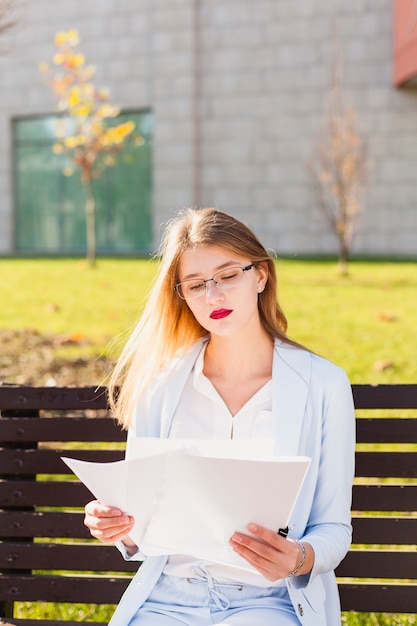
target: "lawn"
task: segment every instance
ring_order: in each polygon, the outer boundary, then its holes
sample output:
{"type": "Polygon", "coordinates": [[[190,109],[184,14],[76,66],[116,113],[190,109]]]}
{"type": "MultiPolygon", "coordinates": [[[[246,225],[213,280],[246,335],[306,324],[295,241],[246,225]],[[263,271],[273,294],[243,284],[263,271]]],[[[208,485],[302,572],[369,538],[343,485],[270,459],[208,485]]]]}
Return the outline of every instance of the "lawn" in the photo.
{"type": "MultiPolygon", "coordinates": [[[[82,359],[87,373],[84,382],[99,383],[96,367],[98,358],[114,359],[122,343],[141,311],[157,267],[156,260],[99,259],[95,269],[89,269],[83,260],[71,259],[41,260],[1,259],[0,264],[0,332],[22,331],[25,343],[16,349],[13,359],[18,360],[17,350],[24,352],[23,365],[16,378],[23,383],[34,371],[39,384],[44,384],[52,367],[43,368],[37,362],[52,359],[50,352],[57,353],[57,364],[53,373],[58,383],[62,380],[67,383],[82,359]],[[64,360],[67,368],[66,378],[60,378],[64,360]],[[68,370],[69,362],[75,363],[74,371],[68,370]],[[48,343],[48,353],[42,352],[48,343]],[[36,351],[42,357],[36,360],[36,351]],[[34,358],[27,361],[30,352],[34,358]]],[[[284,259],[277,262],[280,301],[288,318],[290,336],[345,368],[352,383],[398,383],[417,382],[417,360],[415,354],[415,337],[417,325],[417,264],[412,262],[351,262],[348,276],[339,276],[335,261],[284,259]]],[[[19,608],[19,617],[40,618],[62,613],[76,620],[104,621],[110,617],[113,607],[96,607],[84,605],[45,606],[41,603],[26,603],[19,608]]],[[[343,614],[343,624],[349,626],[402,626],[417,624],[416,615],[354,614],[343,614]]],[[[0,359],[0,381],[5,379],[6,368],[0,359]]],[[[1,353],[8,352],[4,341],[1,353]]]]}
{"type": "MultiPolygon", "coordinates": [[[[351,262],[349,277],[339,276],[335,262],[290,260],[277,261],[280,300],[289,321],[289,334],[293,338],[345,368],[352,383],[404,383],[417,381],[417,363],[414,338],[417,326],[417,263],[351,262]]],[[[100,259],[95,269],[88,268],[83,260],[67,259],[27,260],[1,259],[0,264],[0,329],[29,329],[66,338],[69,341],[59,341],[56,350],[60,357],[67,355],[69,359],[83,356],[92,361],[100,355],[115,357],[121,344],[139,315],[156,271],[156,260],[100,259]]]]}

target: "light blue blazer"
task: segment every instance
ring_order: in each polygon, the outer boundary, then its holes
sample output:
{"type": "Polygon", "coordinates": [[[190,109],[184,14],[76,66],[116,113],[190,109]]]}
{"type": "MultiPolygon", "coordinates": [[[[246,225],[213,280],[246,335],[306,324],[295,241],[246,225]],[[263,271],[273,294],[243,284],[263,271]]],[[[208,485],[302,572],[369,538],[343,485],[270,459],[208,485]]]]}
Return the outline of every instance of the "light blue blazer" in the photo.
{"type": "MultiPolygon", "coordinates": [[[[337,626],[341,624],[339,596],[334,571],[349,549],[351,538],[351,490],[354,473],[355,422],[351,386],[344,371],[328,361],[311,353],[276,341],[273,362],[273,390],[272,407],[277,455],[305,455],[313,459],[293,513],[290,535],[307,541],[314,547],[315,561],[311,574],[286,579],[289,594],[300,623],[306,626],[337,626]]],[[[127,441],[134,437],[168,437],[172,419],[183,389],[202,345],[202,340],[195,344],[185,355],[173,362],[172,366],[157,377],[139,403],[127,441]]],[[[154,587],[166,563],[166,557],[148,557],[144,561],[123,596],[108,626],[126,626],[154,587]]],[[[133,558],[142,559],[143,555],[139,551],[133,558]]]]}

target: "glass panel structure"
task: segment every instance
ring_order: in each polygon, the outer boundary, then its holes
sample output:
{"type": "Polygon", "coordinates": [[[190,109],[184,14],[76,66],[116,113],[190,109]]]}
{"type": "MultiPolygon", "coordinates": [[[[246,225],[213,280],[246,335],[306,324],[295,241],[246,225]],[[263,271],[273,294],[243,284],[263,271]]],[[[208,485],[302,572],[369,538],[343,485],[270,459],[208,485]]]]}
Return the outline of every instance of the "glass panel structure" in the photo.
{"type": "MultiPolygon", "coordinates": [[[[56,155],[52,149],[56,139],[57,116],[45,116],[36,118],[14,120],[13,126],[15,177],[15,252],[26,255],[83,255],[86,251],[85,196],[78,169],[70,176],[63,174],[68,167],[74,169],[68,155],[56,155]]],[[[92,183],[96,199],[96,254],[112,256],[148,254],[152,245],[152,115],[150,111],[140,112],[125,112],[109,122],[115,124],[130,120],[135,122],[135,137],[141,136],[142,140],[131,139],[120,154],[116,155],[116,165],[106,168],[101,176],[92,183]]]]}

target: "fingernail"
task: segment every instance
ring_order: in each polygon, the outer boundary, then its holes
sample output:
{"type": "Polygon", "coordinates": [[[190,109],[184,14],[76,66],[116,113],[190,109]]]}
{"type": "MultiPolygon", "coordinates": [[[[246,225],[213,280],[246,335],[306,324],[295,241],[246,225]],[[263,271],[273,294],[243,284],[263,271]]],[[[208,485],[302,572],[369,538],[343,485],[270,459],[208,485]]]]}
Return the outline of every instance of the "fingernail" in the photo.
{"type": "Polygon", "coordinates": [[[258,530],[258,526],[252,523],[251,522],[248,526],[248,529],[252,532],[257,532],[258,530]]]}

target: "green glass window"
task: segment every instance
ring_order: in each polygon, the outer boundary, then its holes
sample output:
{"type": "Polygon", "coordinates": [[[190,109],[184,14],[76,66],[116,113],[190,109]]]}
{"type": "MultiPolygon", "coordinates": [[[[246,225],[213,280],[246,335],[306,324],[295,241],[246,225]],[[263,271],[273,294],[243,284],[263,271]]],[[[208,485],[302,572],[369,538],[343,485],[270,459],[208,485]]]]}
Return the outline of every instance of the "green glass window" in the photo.
{"type": "MultiPolygon", "coordinates": [[[[84,255],[86,250],[85,199],[79,173],[76,169],[71,177],[64,175],[65,168],[72,166],[68,155],[56,155],[51,148],[55,142],[56,116],[44,116],[35,118],[14,120],[13,127],[15,171],[15,247],[17,253],[43,255],[84,255]]],[[[146,254],[152,249],[152,217],[151,213],[152,191],[152,113],[148,112],[125,112],[113,120],[115,124],[129,120],[135,121],[135,132],[143,138],[144,142],[129,141],[122,152],[116,156],[116,164],[105,169],[100,178],[94,181],[93,186],[96,199],[96,250],[98,255],[115,255],[146,254]]]]}

